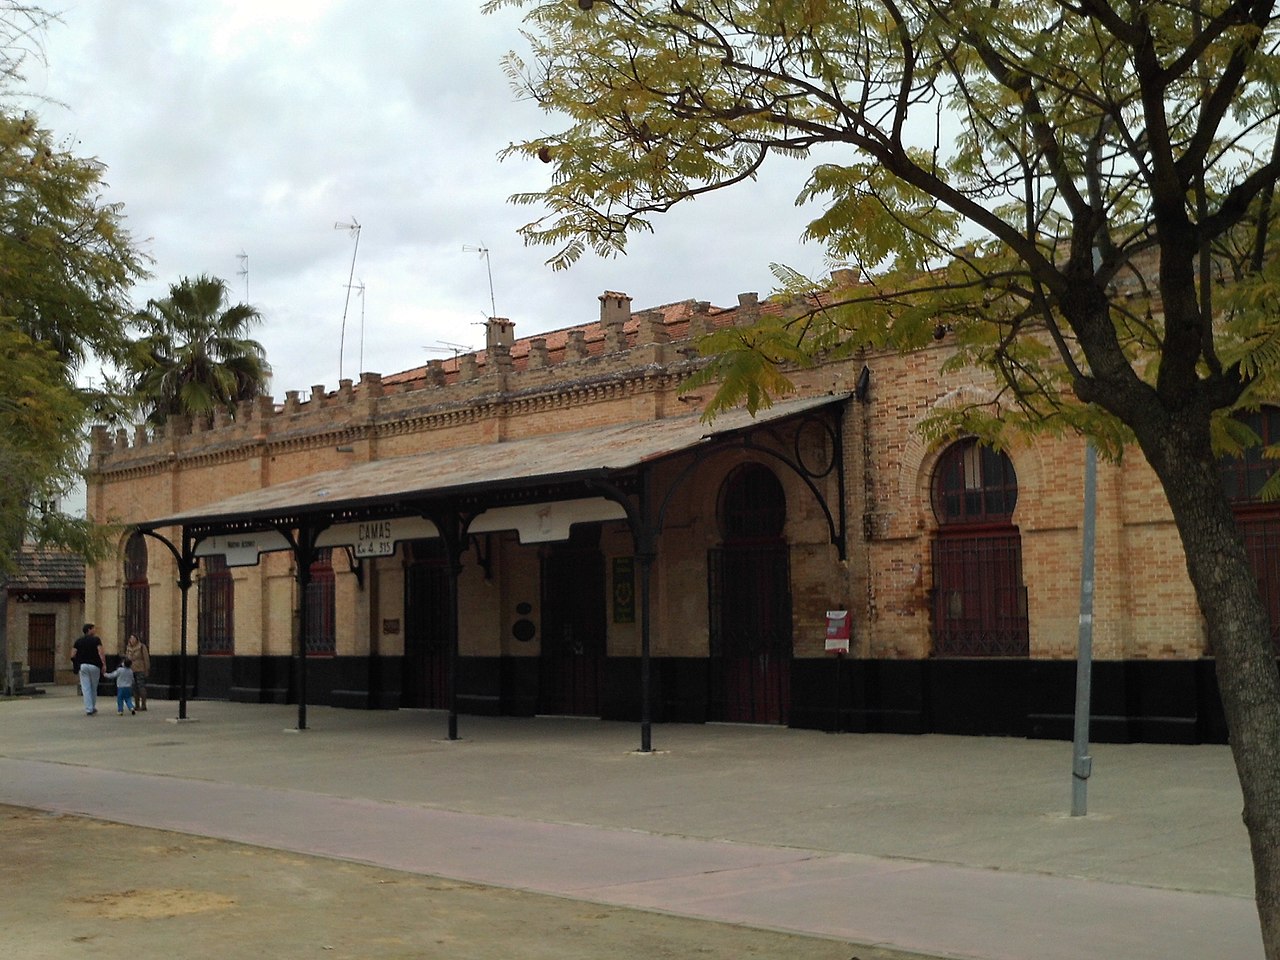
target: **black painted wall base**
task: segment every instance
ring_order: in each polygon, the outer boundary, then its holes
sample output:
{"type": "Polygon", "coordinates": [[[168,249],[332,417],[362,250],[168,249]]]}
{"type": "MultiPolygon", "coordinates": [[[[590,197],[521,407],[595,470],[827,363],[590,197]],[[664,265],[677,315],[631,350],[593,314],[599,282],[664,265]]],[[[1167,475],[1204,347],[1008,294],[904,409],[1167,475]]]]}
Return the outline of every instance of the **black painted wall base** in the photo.
{"type": "MultiPolygon", "coordinates": [[[[1076,664],[1072,661],[1041,661],[1009,659],[863,660],[833,657],[792,661],[789,726],[837,732],[927,733],[1072,739],[1076,664]]],[[[1189,661],[1098,661],[1093,666],[1090,740],[1094,742],[1226,743],[1227,732],[1217,691],[1213,659],[1189,661]]],[[[297,703],[297,660],[289,657],[190,657],[187,663],[188,698],[260,703],[297,703]]],[[[313,657],[306,662],[308,704],[363,709],[398,709],[400,701],[401,658],[313,657]]],[[[458,663],[458,713],[477,715],[531,716],[537,712],[540,661],[536,658],[462,657],[458,663]]],[[[708,720],[709,661],[699,658],[654,658],[650,665],[651,721],[697,723],[708,720]]],[[[612,658],[604,662],[599,689],[598,715],[604,719],[638,723],[642,716],[641,665],[638,658],[612,658]]],[[[153,699],[177,699],[179,668],[177,657],[153,656],[148,688],[153,699]]]]}
{"type": "MultiPolygon", "coordinates": [[[[1076,662],[986,659],[903,661],[845,660],[834,658],[830,660],[793,660],[791,726],[832,731],[953,734],[1071,740],[1073,735],[1076,679],[1076,662]]],[[[1090,738],[1091,742],[1226,743],[1227,732],[1217,688],[1214,661],[1095,661],[1091,675],[1090,738]]]]}

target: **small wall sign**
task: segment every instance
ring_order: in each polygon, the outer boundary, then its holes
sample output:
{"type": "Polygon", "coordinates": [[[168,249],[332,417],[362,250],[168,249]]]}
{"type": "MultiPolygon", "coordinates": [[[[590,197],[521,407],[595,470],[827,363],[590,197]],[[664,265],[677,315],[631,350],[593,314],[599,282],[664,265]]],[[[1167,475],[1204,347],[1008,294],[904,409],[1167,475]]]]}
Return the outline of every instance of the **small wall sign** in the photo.
{"type": "Polygon", "coordinates": [[[850,652],[851,626],[851,619],[848,610],[828,610],[826,614],[826,625],[825,648],[826,652],[845,653],[850,652]]]}

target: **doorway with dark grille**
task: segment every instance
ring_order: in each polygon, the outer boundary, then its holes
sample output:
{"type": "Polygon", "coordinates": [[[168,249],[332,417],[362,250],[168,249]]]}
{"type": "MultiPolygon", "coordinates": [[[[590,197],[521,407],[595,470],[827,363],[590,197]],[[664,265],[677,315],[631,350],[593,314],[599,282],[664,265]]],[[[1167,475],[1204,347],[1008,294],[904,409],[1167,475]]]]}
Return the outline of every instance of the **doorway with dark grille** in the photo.
{"type": "Polygon", "coordinates": [[[600,717],[600,688],[606,653],[607,622],[604,559],[600,546],[601,524],[579,524],[573,526],[569,541],[547,545],[542,554],[542,623],[538,712],[547,715],[600,717]]]}
{"type": "Polygon", "coordinates": [[[28,682],[32,684],[53,683],[55,678],[55,659],[57,618],[55,614],[33,613],[28,615],[28,648],[27,652],[28,682]]]}
{"type": "Polygon", "coordinates": [[[406,546],[404,651],[401,682],[401,706],[443,710],[448,707],[449,631],[449,577],[446,553],[442,539],[413,540],[406,546]]]}
{"type": "Polygon", "coordinates": [[[762,464],[750,463],[737,467],[722,484],[717,513],[724,542],[708,552],[709,639],[710,643],[708,718],[715,721],[772,724],[786,724],[789,715],[792,630],[789,549],[783,534],[786,516],[785,492],[774,473],[762,464]]]}

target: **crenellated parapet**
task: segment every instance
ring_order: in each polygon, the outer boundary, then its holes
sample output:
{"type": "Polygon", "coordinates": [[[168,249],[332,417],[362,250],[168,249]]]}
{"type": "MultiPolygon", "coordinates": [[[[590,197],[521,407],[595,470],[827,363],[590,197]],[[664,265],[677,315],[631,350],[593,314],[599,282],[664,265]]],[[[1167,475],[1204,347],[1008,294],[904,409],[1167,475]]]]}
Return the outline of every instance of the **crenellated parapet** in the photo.
{"type": "Polygon", "coordinates": [[[208,417],[171,416],[161,428],[139,425],[131,431],[94,427],[91,438],[91,470],[105,472],[260,455],[268,448],[293,448],[396,435],[424,424],[472,421],[550,404],[558,409],[599,402],[602,397],[676,388],[700,363],[690,342],[718,327],[753,320],[760,314],[756,294],[742,294],[736,308],[718,308],[705,301],[684,301],[634,312],[628,295],[609,290],[600,297],[599,321],[516,340],[513,321],[496,317],[486,323],[486,348],[384,377],[371,371],[361,374],[358,382],[343,378],[334,390],[316,383],[307,391],[288,389],[282,401],[263,396],[208,417]]]}

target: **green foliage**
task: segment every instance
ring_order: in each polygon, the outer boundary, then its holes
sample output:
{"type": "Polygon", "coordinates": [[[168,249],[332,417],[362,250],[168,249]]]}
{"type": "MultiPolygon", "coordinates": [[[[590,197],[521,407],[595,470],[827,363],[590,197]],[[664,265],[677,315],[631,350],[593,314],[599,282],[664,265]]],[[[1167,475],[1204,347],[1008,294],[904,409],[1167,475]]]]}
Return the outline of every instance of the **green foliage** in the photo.
{"type": "Polygon", "coordinates": [[[153,300],[133,320],[143,333],[123,366],[135,396],[150,422],[160,424],[173,415],[206,416],[221,408],[234,415],[237,402],[264,395],[271,376],[262,345],[246,336],[248,329],[262,320],[258,310],[246,304],[230,304],[226,283],[217,277],[184,278],[171,286],[168,298],[153,300]]]}
{"type": "MultiPolygon", "coordinates": [[[[7,480],[0,487],[0,577],[11,570],[17,546],[25,538],[77,550],[90,559],[101,554],[107,532],[48,507],[72,488],[82,466],[84,427],[104,410],[105,396],[76,386],[76,372],[91,359],[117,360],[127,349],[128,288],[143,274],[143,261],[124,227],[120,206],[102,200],[104,166],[96,160],[76,156],[41,127],[35,115],[0,101],[0,468],[7,480]]],[[[0,0],[0,94],[20,87],[24,59],[39,54],[38,35],[51,16],[40,8],[11,0],[0,0]]]]}
{"type": "Polygon", "coordinates": [[[953,352],[946,369],[979,368],[993,376],[999,403],[986,410],[945,411],[925,430],[938,435],[961,428],[998,441],[1001,430],[1081,430],[1113,457],[1128,443],[1190,416],[1207,431],[1214,411],[1229,411],[1276,375],[1280,352],[1271,196],[1279,169],[1280,33],[1269,5],[1210,0],[1193,5],[1068,5],[1048,0],[1012,4],[795,0],[634,0],[581,6],[560,0],[490,0],[487,6],[525,9],[531,62],[509,55],[505,66],[515,86],[565,126],[503,151],[506,157],[538,157],[552,166],[549,187],[513,198],[546,211],[522,230],[527,242],[552,246],[552,266],[565,267],[589,250],[608,256],[623,250],[630,232],[652,229],[652,216],[703,193],[742,183],[775,157],[810,157],[813,172],[798,201],[819,206],[807,232],[860,281],[840,291],[788,283],[754,329],[716,332],[701,345],[711,358],[699,381],[721,385],[711,411],[742,402],[755,409],[791,387],[787,369],[861,349],[917,350],[931,345],[940,328],[953,352]]]}
{"type": "Polygon", "coordinates": [[[35,341],[10,318],[0,316],[0,471],[7,479],[0,487],[0,565],[0,576],[13,571],[14,547],[24,539],[61,545],[92,559],[102,555],[109,532],[48,507],[66,495],[80,471],[84,427],[91,411],[81,393],[68,378],[68,367],[51,347],[35,341]]]}

